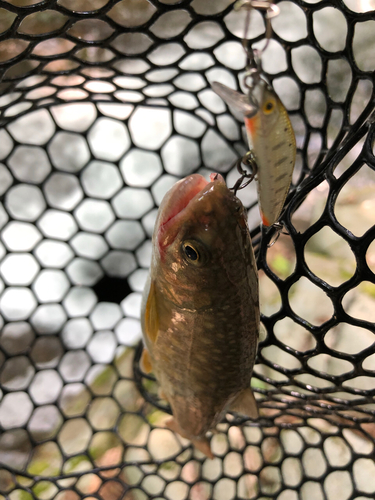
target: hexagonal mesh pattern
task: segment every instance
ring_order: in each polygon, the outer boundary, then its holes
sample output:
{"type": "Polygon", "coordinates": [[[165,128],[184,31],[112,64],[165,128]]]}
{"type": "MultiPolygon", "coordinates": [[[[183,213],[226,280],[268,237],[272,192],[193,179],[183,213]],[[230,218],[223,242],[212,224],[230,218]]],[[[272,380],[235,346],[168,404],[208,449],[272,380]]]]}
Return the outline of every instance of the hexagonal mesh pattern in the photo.
{"type": "MultiPolygon", "coordinates": [[[[2,327],[0,337],[0,499],[112,500],[187,499],[367,500],[374,497],[375,305],[375,177],[373,107],[375,21],[372,1],[281,1],[281,15],[273,20],[273,37],[263,59],[264,69],[290,113],[297,140],[298,152],[293,184],[283,219],[287,232],[271,248],[272,230],[259,238],[259,218],[254,184],[238,193],[249,212],[249,224],[258,247],[263,331],[252,383],[261,410],[258,422],[228,414],[210,440],[215,459],[209,460],[163,426],[166,409],[158,399],[156,381],[140,372],[140,299],[150,261],[152,230],[158,206],[165,192],[178,179],[193,172],[222,172],[231,186],[237,178],[232,161],[247,150],[243,125],[209,87],[214,79],[234,88],[241,87],[245,61],[240,41],[244,19],[243,13],[233,11],[233,0],[0,0],[0,257],[2,327]]],[[[262,16],[254,11],[249,35],[254,43],[263,41],[265,30],[262,16]]]]}

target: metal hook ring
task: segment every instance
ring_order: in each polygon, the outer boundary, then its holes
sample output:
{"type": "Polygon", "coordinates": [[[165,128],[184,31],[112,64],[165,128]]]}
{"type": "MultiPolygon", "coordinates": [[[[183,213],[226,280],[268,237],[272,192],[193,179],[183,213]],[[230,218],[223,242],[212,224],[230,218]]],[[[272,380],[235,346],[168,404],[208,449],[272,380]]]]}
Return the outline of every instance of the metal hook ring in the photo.
{"type": "MultiPolygon", "coordinates": [[[[265,17],[266,29],[265,36],[266,42],[264,47],[260,50],[258,52],[259,59],[268,47],[272,33],[271,19],[280,14],[280,8],[270,0],[237,0],[234,6],[234,10],[238,11],[243,8],[247,10],[247,14],[246,18],[243,43],[249,66],[251,66],[252,60],[254,60],[254,56],[252,54],[252,49],[245,46],[245,39],[246,41],[249,28],[250,18],[250,11],[253,9],[257,9],[265,11],[265,17]]],[[[261,68],[256,64],[259,72],[261,68]]]]}
{"type": "Polygon", "coordinates": [[[251,90],[256,86],[260,79],[260,74],[257,68],[253,67],[254,68],[249,68],[246,72],[243,78],[243,84],[247,89],[251,90]]]}
{"type": "Polygon", "coordinates": [[[233,190],[234,195],[236,195],[238,190],[244,189],[246,187],[253,181],[258,171],[257,164],[254,157],[253,153],[250,151],[240,159],[236,160],[235,164],[237,169],[241,176],[236,182],[234,186],[229,189],[233,190]],[[250,168],[251,168],[251,174],[247,172],[242,168],[242,164],[250,168]],[[245,178],[247,180],[244,182],[245,178]]]}
{"type": "Polygon", "coordinates": [[[280,14],[280,10],[279,6],[273,3],[270,3],[268,8],[266,12],[266,18],[270,20],[271,19],[279,15],[280,14]]]}
{"type": "Polygon", "coordinates": [[[270,248],[276,243],[279,238],[281,234],[289,236],[289,232],[285,232],[282,230],[286,227],[285,226],[282,222],[278,221],[274,223],[272,227],[275,229],[276,233],[275,238],[267,244],[267,248],[270,248]]]}

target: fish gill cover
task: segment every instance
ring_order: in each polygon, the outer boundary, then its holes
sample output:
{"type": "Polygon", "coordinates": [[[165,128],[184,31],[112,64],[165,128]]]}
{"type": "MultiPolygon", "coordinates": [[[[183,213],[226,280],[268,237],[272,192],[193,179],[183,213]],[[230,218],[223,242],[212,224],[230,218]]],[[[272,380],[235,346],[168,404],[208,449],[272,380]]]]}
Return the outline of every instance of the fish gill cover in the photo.
{"type": "MultiPolygon", "coordinates": [[[[374,498],[375,488],[374,440],[375,436],[375,326],[375,176],[373,107],[375,16],[372,0],[280,1],[280,15],[272,21],[273,37],[262,59],[264,71],[289,112],[297,140],[297,162],[283,220],[285,231],[271,248],[272,230],[259,242],[259,213],[254,182],[238,194],[248,211],[249,224],[258,255],[263,330],[252,382],[261,417],[256,422],[229,413],[211,439],[212,461],[163,426],[169,409],[159,400],[155,379],[140,372],[140,298],[150,261],[151,237],[157,209],[166,190],[180,178],[193,173],[221,172],[232,186],[239,175],[231,163],[247,151],[244,124],[209,87],[215,80],[239,91],[246,62],[240,41],[243,31],[243,13],[233,11],[233,1],[117,0],[0,0],[0,224],[1,228],[0,441],[0,499],[19,500],[39,499],[78,500],[212,499],[342,500],[374,498]]],[[[249,35],[253,43],[263,43],[265,28],[262,16],[254,10],[249,35]]]]}

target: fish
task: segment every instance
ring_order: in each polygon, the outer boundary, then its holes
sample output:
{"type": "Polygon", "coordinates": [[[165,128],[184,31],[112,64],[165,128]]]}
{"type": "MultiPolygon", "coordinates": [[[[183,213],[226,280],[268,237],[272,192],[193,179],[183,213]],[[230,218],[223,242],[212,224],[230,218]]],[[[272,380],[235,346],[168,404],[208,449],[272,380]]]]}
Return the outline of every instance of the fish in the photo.
{"type": "Polygon", "coordinates": [[[258,344],[260,316],[259,307],[258,274],[248,227],[246,211],[241,202],[228,187],[220,174],[211,174],[210,181],[198,174],[192,174],[176,183],[166,194],[159,208],[153,235],[151,265],[142,300],[141,321],[144,343],[140,366],[145,373],[153,372],[160,386],[160,396],[169,403],[173,416],[165,425],[188,440],[209,458],[214,458],[206,434],[214,429],[227,411],[237,411],[254,419],[258,417],[258,409],[250,384],[258,344]]]}
{"type": "Polygon", "coordinates": [[[281,213],[291,184],[296,156],[296,143],[294,131],[286,109],[274,90],[264,79],[260,79],[248,96],[229,88],[218,82],[213,82],[211,86],[216,93],[230,106],[243,114],[250,150],[253,152],[257,166],[257,182],[259,205],[262,223],[267,227],[271,226],[277,222],[281,213]]]}

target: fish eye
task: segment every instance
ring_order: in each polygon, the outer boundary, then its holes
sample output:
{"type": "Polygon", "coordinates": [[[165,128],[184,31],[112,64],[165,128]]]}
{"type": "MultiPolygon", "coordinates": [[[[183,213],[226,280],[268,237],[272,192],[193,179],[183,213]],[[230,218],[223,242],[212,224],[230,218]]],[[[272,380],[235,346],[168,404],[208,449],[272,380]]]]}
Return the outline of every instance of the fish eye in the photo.
{"type": "Polygon", "coordinates": [[[273,100],[269,100],[271,101],[266,102],[264,106],[263,105],[263,110],[265,114],[270,114],[273,110],[275,106],[275,102],[273,100]]]}
{"type": "Polygon", "coordinates": [[[209,250],[206,247],[203,242],[193,239],[187,239],[181,242],[180,251],[182,256],[186,263],[195,267],[200,267],[204,266],[208,263],[210,254],[209,250]]]}
{"type": "Polygon", "coordinates": [[[198,261],[200,257],[199,253],[195,247],[189,242],[185,242],[187,243],[183,243],[183,249],[186,256],[190,261],[198,261]]]}

